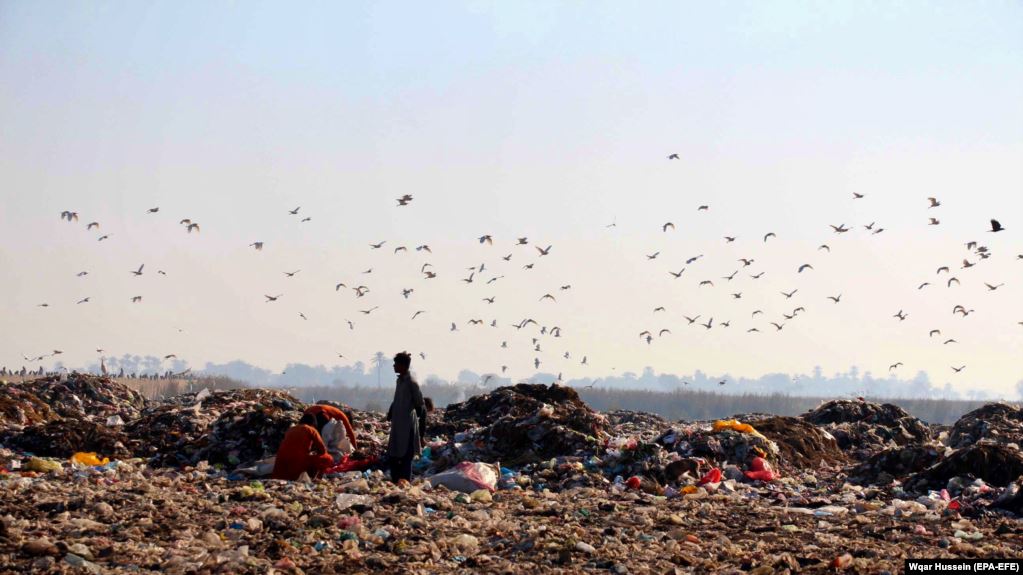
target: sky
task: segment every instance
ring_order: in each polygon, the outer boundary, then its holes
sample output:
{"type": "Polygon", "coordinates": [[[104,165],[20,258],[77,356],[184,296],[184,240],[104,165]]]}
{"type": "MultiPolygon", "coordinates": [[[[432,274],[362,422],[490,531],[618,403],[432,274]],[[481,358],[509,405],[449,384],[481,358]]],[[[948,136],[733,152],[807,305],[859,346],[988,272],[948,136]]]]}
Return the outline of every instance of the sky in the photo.
{"type": "Polygon", "coordinates": [[[1014,396],[1023,365],[1023,105],[1023,6],[1017,2],[827,2],[653,2],[630,6],[617,2],[286,3],[282,2],[0,2],[0,366],[60,350],[65,365],[88,365],[100,355],[175,355],[193,365],[241,359],[274,370],[293,362],[342,365],[401,350],[426,354],[412,365],[419,372],[452,376],[464,368],[525,378],[539,370],[575,378],[633,371],[729,373],[750,378],[772,372],[844,371],[853,365],[875,374],[928,372],[933,383],[1014,396]],[[525,318],[562,330],[560,338],[513,326],[525,318]],[[199,222],[200,232],[188,234],[179,220],[199,222]],[[1006,231],[988,233],[990,218],[999,218],[1006,231]],[[967,241],[990,248],[982,262],[967,241]],[[77,223],[59,219],[65,209],[80,214],[77,223]],[[438,275],[426,280],[420,269],[427,262],[438,275]],[[950,313],[957,304],[974,311],[965,317],[950,313]]]}

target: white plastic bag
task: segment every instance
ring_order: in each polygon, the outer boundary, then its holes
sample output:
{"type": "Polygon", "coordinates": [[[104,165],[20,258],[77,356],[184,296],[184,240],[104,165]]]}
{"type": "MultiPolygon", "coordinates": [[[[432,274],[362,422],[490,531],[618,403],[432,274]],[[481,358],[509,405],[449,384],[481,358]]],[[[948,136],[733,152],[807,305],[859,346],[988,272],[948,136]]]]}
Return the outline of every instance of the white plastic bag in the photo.
{"type": "Polygon", "coordinates": [[[497,481],[500,476],[500,464],[490,464],[479,462],[462,462],[450,469],[427,478],[433,487],[443,485],[448,488],[466,493],[471,493],[480,489],[486,489],[492,492],[496,490],[497,481]]]}

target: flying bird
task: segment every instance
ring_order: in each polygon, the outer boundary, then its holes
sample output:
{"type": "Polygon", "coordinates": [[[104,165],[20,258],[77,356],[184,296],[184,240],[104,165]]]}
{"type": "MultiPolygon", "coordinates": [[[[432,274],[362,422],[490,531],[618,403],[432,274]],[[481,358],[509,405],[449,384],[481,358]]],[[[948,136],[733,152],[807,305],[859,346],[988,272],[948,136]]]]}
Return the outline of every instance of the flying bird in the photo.
{"type": "Polygon", "coordinates": [[[538,246],[534,246],[537,250],[539,252],[539,256],[543,256],[548,255],[550,250],[552,247],[552,245],[548,245],[545,249],[538,246]]]}
{"type": "Polygon", "coordinates": [[[929,282],[924,282],[918,286],[918,290],[919,290],[926,286],[930,285],[929,282]]]}
{"type": "Polygon", "coordinates": [[[158,212],[160,208],[159,207],[155,207],[147,210],[147,213],[156,213],[158,212]]]}
{"type": "Polygon", "coordinates": [[[432,251],[428,245],[424,244],[416,247],[416,251],[425,251],[432,254],[432,251]]]}
{"type": "Polygon", "coordinates": [[[411,195],[406,194],[401,197],[396,199],[398,206],[406,206],[411,202],[413,198],[411,195]]]}
{"type": "Polygon", "coordinates": [[[929,218],[929,224],[927,225],[939,225],[940,223],[941,222],[937,219],[932,217],[929,218]]]}
{"type": "Polygon", "coordinates": [[[1003,286],[1005,284],[1003,283],[996,285],[992,285],[985,282],[984,284],[988,289],[990,291],[994,291],[1003,286]]]}
{"type": "Polygon", "coordinates": [[[142,298],[142,296],[133,296],[131,299],[132,303],[137,303],[141,302],[142,298]]]}
{"type": "Polygon", "coordinates": [[[897,317],[900,321],[904,321],[908,316],[909,315],[904,314],[902,310],[898,310],[900,311],[892,317],[897,317]]]}
{"type": "Polygon", "coordinates": [[[194,222],[189,224],[188,224],[186,229],[188,233],[191,233],[194,229],[197,233],[201,231],[200,228],[199,224],[194,222]]]}
{"type": "Polygon", "coordinates": [[[368,315],[373,311],[379,308],[379,306],[375,306],[367,310],[360,310],[360,312],[366,315],[368,315]]]}
{"type": "Polygon", "coordinates": [[[744,267],[748,267],[750,265],[756,260],[753,259],[741,258],[736,261],[742,262],[744,267]]]}
{"type": "Polygon", "coordinates": [[[837,295],[839,296],[826,296],[828,297],[826,298],[831,300],[835,303],[839,303],[840,302],[841,294],[837,295]]]}
{"type": "Polygon", "coordinates": [[[542,296],[539,301],[543,301],[545,299],[549,299],[556,302],[556,300],[554,296],[548,293],[542,296]]]}
{"type": "Polygon", "coordinates": [[[299,314],[298,314],[303,320],[307,320],[307,317],[303,314],[305,313],[299,312],[299,314]]]}
{"type": "Polygon", "coordinates": [[[683,316],[689,323],[690,325],[696,322],[696,321],[702,316],[698,315],[692,318],[691,318],[687,316],[683,316]]]}
{"type": "Polygon", "coordinates": [[[946,345],[950,343],[959,343],[954,339],[948,339],[943,342],[943,345],[946,345]]]}
{"type": "Polygon", "coordinates": [[[944,271],[944,272],[949,273],[951,269],[947,266],[941,266],[936,270],[936,274],[939,274],[944,271]]]}
{"type": "Polygon", "coordinates": [[[462,278],[461,282],[462,281],[466,283],[472,283],[474,277],[475,271],[471,272],[469,277],[467,278],[462,278]]]}
{"type": "Polygon", "coordinates": [[[264,295],[265,298],[267,298],[267,303],[276,301],[284,294],[280,294],[276,296],[264,295]]]}
{"type": "Polygon", "coordinates": [[[478,238],[480,244],[487,243],[492,246],[493,241],[491,236],[489,235],[484,235],[478,238]]]}
{"type": "Polygon", "coordinates": [[[990,219],[991,230],[988,231],[991,232],[999,232],[1004,230],[1004,229],[1000,223],[996,220],[994,219],[990,219]]]}
{"type": "Polygon", "coordinates": [[[927,199],[930,203],[931,204],[927,207],[930,208],[937,207],[941,205],[941,204],[936,198],[932,197],[928,197],[927,199]]]}
{"type": "Polygon", "coordinates": [[[62,211],[60,216],[63,221],[65,219],[69,222],[78,221],[78,213],[69,211],[62,211]]]}
{"type": "Polygon", "coordinates": [[[698,207],[698,211],[705,211],[709,210],[709,206],[707,205],[701,205],[698,207]]]}
{"type": "Polygon", "coordinates": [[[75,275],[78,277],[83,277],[87,275],[88,275],[88,271],[82,271],[75,275]]]}
{"type": "Polygon", "coordinates": [[[107,235],[99,236],[98,241],[102,241],[107,239],[111,236],[109,234],[107,235]]]}
{"type": "Polygon", "coordinates": [[[250,247],[254,247],[256,251],[261,251],[263,247],[263,242],[259,241],[249,244],[250,247]]]}
{"type": "Polygon", "coordinates": [[[726,243],[730,243],[735,241],[736,239],[736,237],[724,236],[724,238],[726,241],[726,243]]]}
{"type": "Polygon", "coordinates": [[[285,275],[290,278],[295,276],[295,275],[301,271],[302,270],[297,270],[293,272],[283,272],[284,274],[285,275]]]}
{"type": "Polygon", "coordinates": [[[142,271],[144,267],[143,263],[138,269],[139,270],[135,270],[131,271],[132,274],[136,276],[140,276],[144,274],[143,273],[142,271]]]}
{"type": "Polygon", "coordinates": [[[765,234],[764,238],[763,236],[763,240],[766,244],[767,239],[770,237],[776,237],[776,234],[772,232],[765,234]]]}
{"type": "Polygon", "coordinates": [[[799,266],[797,274],[798,273],[800,273],[806,269],[810,269],[813,270],[814,268],[809,264],[801,264],[803,265],[799,266]]]}
{"type": "Polygon", "coordinates": [[[677,153],[673,153],[668,156],[667,155],[667,159],[672,160],[676,160],[680,159],[678,154],[677,153]]]}
{"type": "Polygon", "coordinates": [[[889,371],[893,370],[903,365],[903,363],[901,362],[897,362],[889,366],[889,371]]]}
{"type": "Polygon", "coordinates": [[[659,254],[660,252],[658,251],[651,255],[646,255],[646,256],[648,260],[652,260],[656,258],[659,254]]]}
{"type": "Polygon", "coordinates": [[[934,329],[929,331],[929,337],[933,337],[935,335],[940,335],[941,333],[942,332],[938,329],[934,329]]]}
{"type": "Polygon", "coordinates": [[[779,292],[783,295],[788,299],[790,299],[794,294],[798,292],[798,288],[788,293],[784,292],[779,292]]]}
{"type": "Polygon", "coordinates": [[[830,225],[835,232],[836,233],[845,233],[845,232],[849,231],[849,229],[843,226],[845,225],[843,224],[838,225],[840,226],[830,225]]]}
{"type": "Polygon", "coordinates": [[[91,230],[94,227],[99,228],[100,226],[101,225],[97,222],[90,222],[87,226],[87,230],[91,230]]]}
{"type": "Polygon", "coordinates": [[[75,304],[88,303],[90,299],[91,298],[87,297],[80,300],[75,304]]]}
{"type": "Polygon", "coordinates": [[[404,246],[397,246],[393,251],[395,254],[400,251],[406,251],[407,253],[407,248],[404,246]]]}
{"type": "Polygon", "coordinates": [[[699,286],[709,285],[713,287],[714,285],[712,281],[710,280],[704,280],[699,283],[699,286]]]}
{"type": "Polygon", "coordinates": [[[960,284],[960,282],[956,277],[952,277],[948,279],[947,283],[947,287],[951,288],[952,283],[955,282],[956,284],[960,284]]]}
{"type": "Polygon", "coordinates": [[[691,257],[686,260],[686,264],[691,264],[699,259],[703,257],[703,255],[702,254],[695,256],[691,257]]]}
{"type": "Polygon", "coordinates": [[[856,199],[861,199],[865,197],[864,194],[856,193],[858,192],[853,192],[853,198],[856,199]]]}
{"type": "Polygon", "coordinates": [[[664,224],[663,223],[662,230],[664,232],[666,232],[669,227],[673,230],[675,230],[675,226],[672,222],[668,222],[664,224]]]}
{"type": "Polygon", "coordinates": [[[772,322],[771,321],[771,325],[773,325],[776,329],[777,331],[781,331],[784,325],[785,324],[779,324],[772,322]]]}
{"type": "Polygon", "coordinates": [[[668,273],[671,275],[676,279],[680,278],[680,277],[685,270],[685,268],[682,268],[678,273],[669,270],[668,273]]]}
{"type": "Polygon", "coordinates": [[[293,215],[297,215],[299,211],[301,206],[294,208],[293,210],[289,210],[289,214],[293,215]]]}
{"type": "Polygon", "coordinates": [[[957,368],[953,366],[950,368],[956,373],[958,373],[962,371],[966,366],[964,365],[958,368],[957,368]]]}

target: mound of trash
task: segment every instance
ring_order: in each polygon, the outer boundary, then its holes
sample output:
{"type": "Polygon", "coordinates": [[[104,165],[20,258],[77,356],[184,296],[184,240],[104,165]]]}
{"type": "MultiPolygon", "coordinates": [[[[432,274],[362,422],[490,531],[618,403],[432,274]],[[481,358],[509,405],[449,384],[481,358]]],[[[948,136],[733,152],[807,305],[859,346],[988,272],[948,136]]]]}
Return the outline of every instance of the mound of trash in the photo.
{"type": "Polygon", "coordinates": [[[287,429],[296,423],[301,416],[304,405],[285,391],[266,389],[238,389],[211,393],[201,392],[180,398],[176,404],[162,405],[146,413],[137,421],[126,426],[127,433],[140,440],[141,444],[152,446],[148,455],[154,456],[156,465],[193,465],[201,461],[233,467],[254,462],[274,455],[287,429]],[[190,400],[192,405],[184,407],[190,400]]]}
{"type": "Polygon", "coordinates": [[[58,417],[104,421],[109,417],[118,416],[124,421],[136,418],[146,406],[146,400],[140,393],[109,378],[73,372],[65,375],[55,375],[0,387],[0,424],[26,425],[54,420],[58,417]]]}
{"type": "Polygon", "coordinates": [[[891,446],[923,443],[931,440],[931,433],[928,426],[898,406],[891,404],[881,404],[865,401],[840,399],[826,402],[802,416],[806,421],[825,428],[836,440],[840,448],[849,452],[858,459],[866,459],[875,453],[891,446]]]}
{"type": "Polygon", "coordinates": [[[993,403],[985,405],[962,416],[954,425],[949,434],[949,444],[953,447],[958,448],[974,444],[983,439],[1006,443],[1014,443],[1023,447],[1023,409],[1018,408],[1004,403],[993,403]]]}
{"type": "Polygon", "coordinates": [[[831,434],[797,417],[776,416],[755,420],[755,427],[763,435],[778,445],[780,462],[793,468],[806,469],[817,467],[822,464],[835,465],[847,463],[847,458],[844,452],[840,449],[836,440],[831,434]]]}
{"type": "Polygon", "coordinates": [[[866,461],[860,464],[850,471],[850,475],[858,484],[879,485],[887,485],[896,479],[902,479],[910,475],[924,470],[935,464],[944,456],[946,448],[940,444],[927,444],[891,447],[875,454],[866,461]]]}
{"type": "Polygon", "coordinates": [[[80,420],[58,419],[49,422],[32,425],[17,431],[9,430],[0,440],[3,444],[35,455],[51,457],[67,458],[78,452],[97,452],[113,458],[124,459],[133,457],[132,440],[117,428],[102,423],[80,420]]]}
{"type": "Polygon", "coordinates": [[[463,455],[478,461],[511,463],[522,463],[591,450],[606,438],[609,427],[607,418],[594,411],[581,400],[574,389],[564,386],[520,383],[514,386],[501,387],[488,394],[475,396],[464,402],[450,405],[445,410],[444,421],[455,433],[453,439],[463,455]]]}
{"type": "Polygon", "coordinates": [[[945,486],[950,479],[961,477],[980,479],[989,484],[1001,487],[1006,486],[1023,476],[1023,453],[1017,447],[995,442],[985,441],[956,450],[930,467],[911,476],[906,482],[907,488],[912,490],[939,489],[945,486]]]}

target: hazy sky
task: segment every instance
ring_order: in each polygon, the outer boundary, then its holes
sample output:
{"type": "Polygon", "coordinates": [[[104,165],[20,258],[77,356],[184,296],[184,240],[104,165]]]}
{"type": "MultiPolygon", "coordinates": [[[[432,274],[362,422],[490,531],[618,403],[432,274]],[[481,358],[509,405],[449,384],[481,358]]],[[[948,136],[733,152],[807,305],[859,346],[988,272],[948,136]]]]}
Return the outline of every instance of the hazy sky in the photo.
{"type": "Polygon", "coordinates": [[[104,353],[175,354],[195,365],[238,358],[276,370],[291,362],[334,364],[368,359],[376,350],[426,352],[413,369],[451,377],[461,368],[527,378],[537,357],[543,370],[578,377],[652,367],[663,372],[703,371],[741,375],[859,367],[878,376],[899,360],[903,377],[925,369],[935,383],[1009,394],[1023,371],[1023,147],[1023,5],[1017,2],[829,2],[343,3],[77,2],[0,2],[0,364],[21,367],[22,358],[61,349],[68,365],[85,365],[104,353]],[[970,239],[989,247],[992,258],[960,270],[970,239]],[[563,330],[559,339],[511,326],[526,317],[563,330]],[[683,315],[714,318],[711,330],[685,321],[683,315]],[[199,222],[201,233],[186,234],[182,218],[199,222]],[[78,211],[78,223],[60,222],[61,210],[78,211]],[[986,233],[991,217],[1000,219],[1007,231],[986,233]],[[439,277],[425,280],[419,267],[428,261],[439,277]],[[976,311],[965,318],[950,313],[957,303],[976,311]],[[362,298],[335,283],[371,288],[362,298]],[[948,289],[943,264],[962,282],[948,289]],[[781,317],[799,305],[808,310],[791,321],[781,317]],[[403,193],[415,196],[409,207],[395,206],[403,193]],[[844,224],[853,230],[837,236],[828,225],[844,224]],[[471,284],[459,281],[484,262],[471,284]],[[651,345],[636,335],[653,330],[651,345]],[[554,247],[541,258],[533,246],[554,247]],[[493,247],[475,240],[492,234],[493,247]]]}

